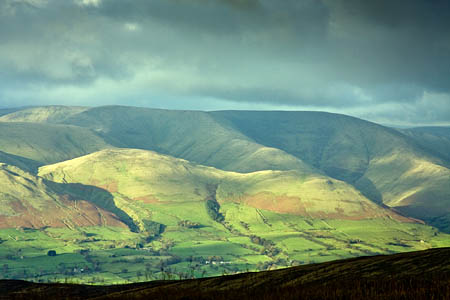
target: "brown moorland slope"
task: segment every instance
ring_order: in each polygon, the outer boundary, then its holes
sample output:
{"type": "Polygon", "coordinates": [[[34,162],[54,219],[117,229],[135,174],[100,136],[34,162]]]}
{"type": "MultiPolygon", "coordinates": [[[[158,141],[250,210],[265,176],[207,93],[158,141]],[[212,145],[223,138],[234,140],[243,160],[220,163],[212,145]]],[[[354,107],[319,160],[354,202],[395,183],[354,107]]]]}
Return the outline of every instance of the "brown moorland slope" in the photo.
{"type": "Polygon", "coordinates": [[[124,227],[126,226],[115,213],[117,212],[104,205],[97,205],[91,202],[89,198],[84,196],[98,197],[108,193],[98,188],[79,185],[63,185],[49,182],[30,173],[24,171],[16,167],[0,163],[0,228],[14,228],[18,227],[33,228],[41,228],[46,226],[55,227],[64,227],[73,228],[79,226],[85,226],[106,225],[124,227]]]}
{"type": "MultiPolygon", "coordinates": [[[[188,202],[204,202],[211,194],[220,204],[230,202],[242,204],[261,209],[282,213],[318,218],[359,220],[375,218],[389,218],[404,222],[415,222],[415,220],[401,216],[394,211],[372,202],[347,183],[315,174],[301,173],[297,171],[262,171],[244,174],[224,171],[210,167],[202,166],[180,159],[150,151],[134,149],[107,149],[67,161],[39,168],[39,175],[46,179],[62,183],[78,183],[95,186],[109,191],[114,197],[116,204],[122,198],[129,203],[121,208],[126,211],[131,209],[135,204],[138,210],[147,204],[177,204],[181,207],[188,202]],[[213,187],[212,191],[207,189],[213,187]]],[[[128,215],[139,215],[139,211],[129,211],[128,215]]]]}

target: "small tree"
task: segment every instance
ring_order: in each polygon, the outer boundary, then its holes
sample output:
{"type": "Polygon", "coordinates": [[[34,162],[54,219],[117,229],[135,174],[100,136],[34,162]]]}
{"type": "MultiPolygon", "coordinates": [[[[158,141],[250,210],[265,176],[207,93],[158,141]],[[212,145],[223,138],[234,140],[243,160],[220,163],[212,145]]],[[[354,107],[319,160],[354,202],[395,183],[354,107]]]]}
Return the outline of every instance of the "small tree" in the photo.
{"type": "Polygon", "coordinates": [[[54,250],[49,250],[47,254],[49,256],[53,256],[51,257],[56,256],[56,251],[54,250]]]}

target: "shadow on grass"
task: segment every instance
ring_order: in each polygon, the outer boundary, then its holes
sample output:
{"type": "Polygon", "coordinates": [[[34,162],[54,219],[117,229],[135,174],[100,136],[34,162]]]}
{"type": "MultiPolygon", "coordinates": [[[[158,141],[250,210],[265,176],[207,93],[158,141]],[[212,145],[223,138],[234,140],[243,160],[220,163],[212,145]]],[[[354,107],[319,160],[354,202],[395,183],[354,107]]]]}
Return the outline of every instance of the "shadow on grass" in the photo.
{"type": "Polygon", "coordinates": [[[130,231],[135,232],[139,232],[139,228],[134,222],[132,218],[126,213],[115,205],[114,198],[112,194],[108,191],[104,189],[94,186],[89,185],[85,185],[78,183],[58,183],[44,179],[47,186],[48,186],[60,194],[69,195],[69,200],[82,199],[88,201],[101,208],[114,214],[125,224],[129,227],[130,231]]]}

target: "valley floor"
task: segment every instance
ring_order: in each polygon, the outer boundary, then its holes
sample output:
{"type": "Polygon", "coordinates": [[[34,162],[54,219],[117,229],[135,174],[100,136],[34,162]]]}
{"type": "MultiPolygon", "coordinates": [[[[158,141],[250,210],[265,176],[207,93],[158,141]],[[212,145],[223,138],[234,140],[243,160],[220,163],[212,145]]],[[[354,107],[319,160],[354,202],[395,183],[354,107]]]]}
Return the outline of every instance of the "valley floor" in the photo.
{"type": "MultiPolygon", "coordinates": [[[[162,234],[149,240],[145,234],[131,232],[126,229],[114,227],[86,227],[73,230],[66,228],[20,229],[0,229],[0,279],[18,279],[42,283],[47,282],[102,284],[121,284],[155,280],[199,278],[214,276],[237,274],[244,272],[271,270],[293,266],[305,265],[347,258],[381,254],[389,254],[449,246],[449,236],[431,227],[412,223],[402,223],[387,219],[359,221],[303,219],[297,216],[275,214],[270,212],[248,208],[244,212],[240,206],[240,218],[233,223],[223,223],[211,222],[211,225],[200,228],[188,228],[177,225],[175,220],[171,226],[167,226],[162,234]],[[245,229],[246,217],[257,216],[260,222],[253,222],[249,229],[245,229]],[[56,256],[47,256],[50,250],[55,251],[56,256]]],[[[223,208],[227,216],[232,214],[236,207],[232,205],[223,208]]]]}
{"type": "Polygon", "coordinates": [[[12,280],[0,280],[1,299],[144,299],[334,299],[450,299],[450,247],[420,251],[383,256],[363,257],[288,268],[277,270],[189,280],[153,281],[126,285],[96,286],[65,284],[42,284],[12,280]]]}

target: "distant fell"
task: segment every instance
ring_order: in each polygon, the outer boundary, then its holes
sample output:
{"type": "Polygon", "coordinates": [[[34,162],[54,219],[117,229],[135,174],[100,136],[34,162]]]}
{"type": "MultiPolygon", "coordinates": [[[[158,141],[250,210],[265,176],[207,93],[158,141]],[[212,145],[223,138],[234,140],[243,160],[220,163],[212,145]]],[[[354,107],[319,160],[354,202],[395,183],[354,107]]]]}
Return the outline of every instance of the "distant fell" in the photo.
{"type": "Polygon", "coordinates": [[[4,115],[0,119],[5,142],[0,151],[45,163],[54,163],[110,147],[131,148],[149,150],[224,170],[245,173],[267,170],[278,171],[293,170],[317,176],[326,176],[347,182],[375,203],[390,206],[407,215],[431,222],[442,229],[447,230],[446,220],[450,214],[450,175],[448,151],[450,143],[445,129],[417,129],[397,130],[348,116],[321,112],[261,111],[225,111],[213,112],[165,110],[118,106],[89,108],[53,107],[24,109],[4,115]],[[35,128],[42,126],[61,126],[55,132],[70,132],[71,139],[63,138],[56,143],[47,137],[48,128],[29,137],[19,132],[14,126],[28,126],[35,128]],[[17,148],[17,136],[29,146],[17,148]]]}
{"type": "MultiPolygon", "coordinates": [[[[89,129],[68,125],[24,122],[0,122],[0,151],[39,163],[41,165],[62,161],[83,155],[106,148],[111,147],[102,139],[89,129]]],[[[35,164],[31,163],[30,168],[35,164]]]]}
{"type": "Polygon", "coordinates": [[[2,113],[2,110],[0,110],[0,115],[4,115],[0,118],[0,122],[27,122],[44,123],[42,122],[51,123],[57,123],[63,121],[72,115],[82,112],[90,108],[84,107],[55,106],[46,106],[44,107],[32,107],[20,109],[10,109],[10,113],[2,113]]]}
{"type": "Polygon", "coordinates": [[[420,146],[443,159],[450,165],[450,127],[435,127],[431,126],[429,127],[420,127],[402,130],[402,133],[409,136],[417,142],[420,146]]]}

